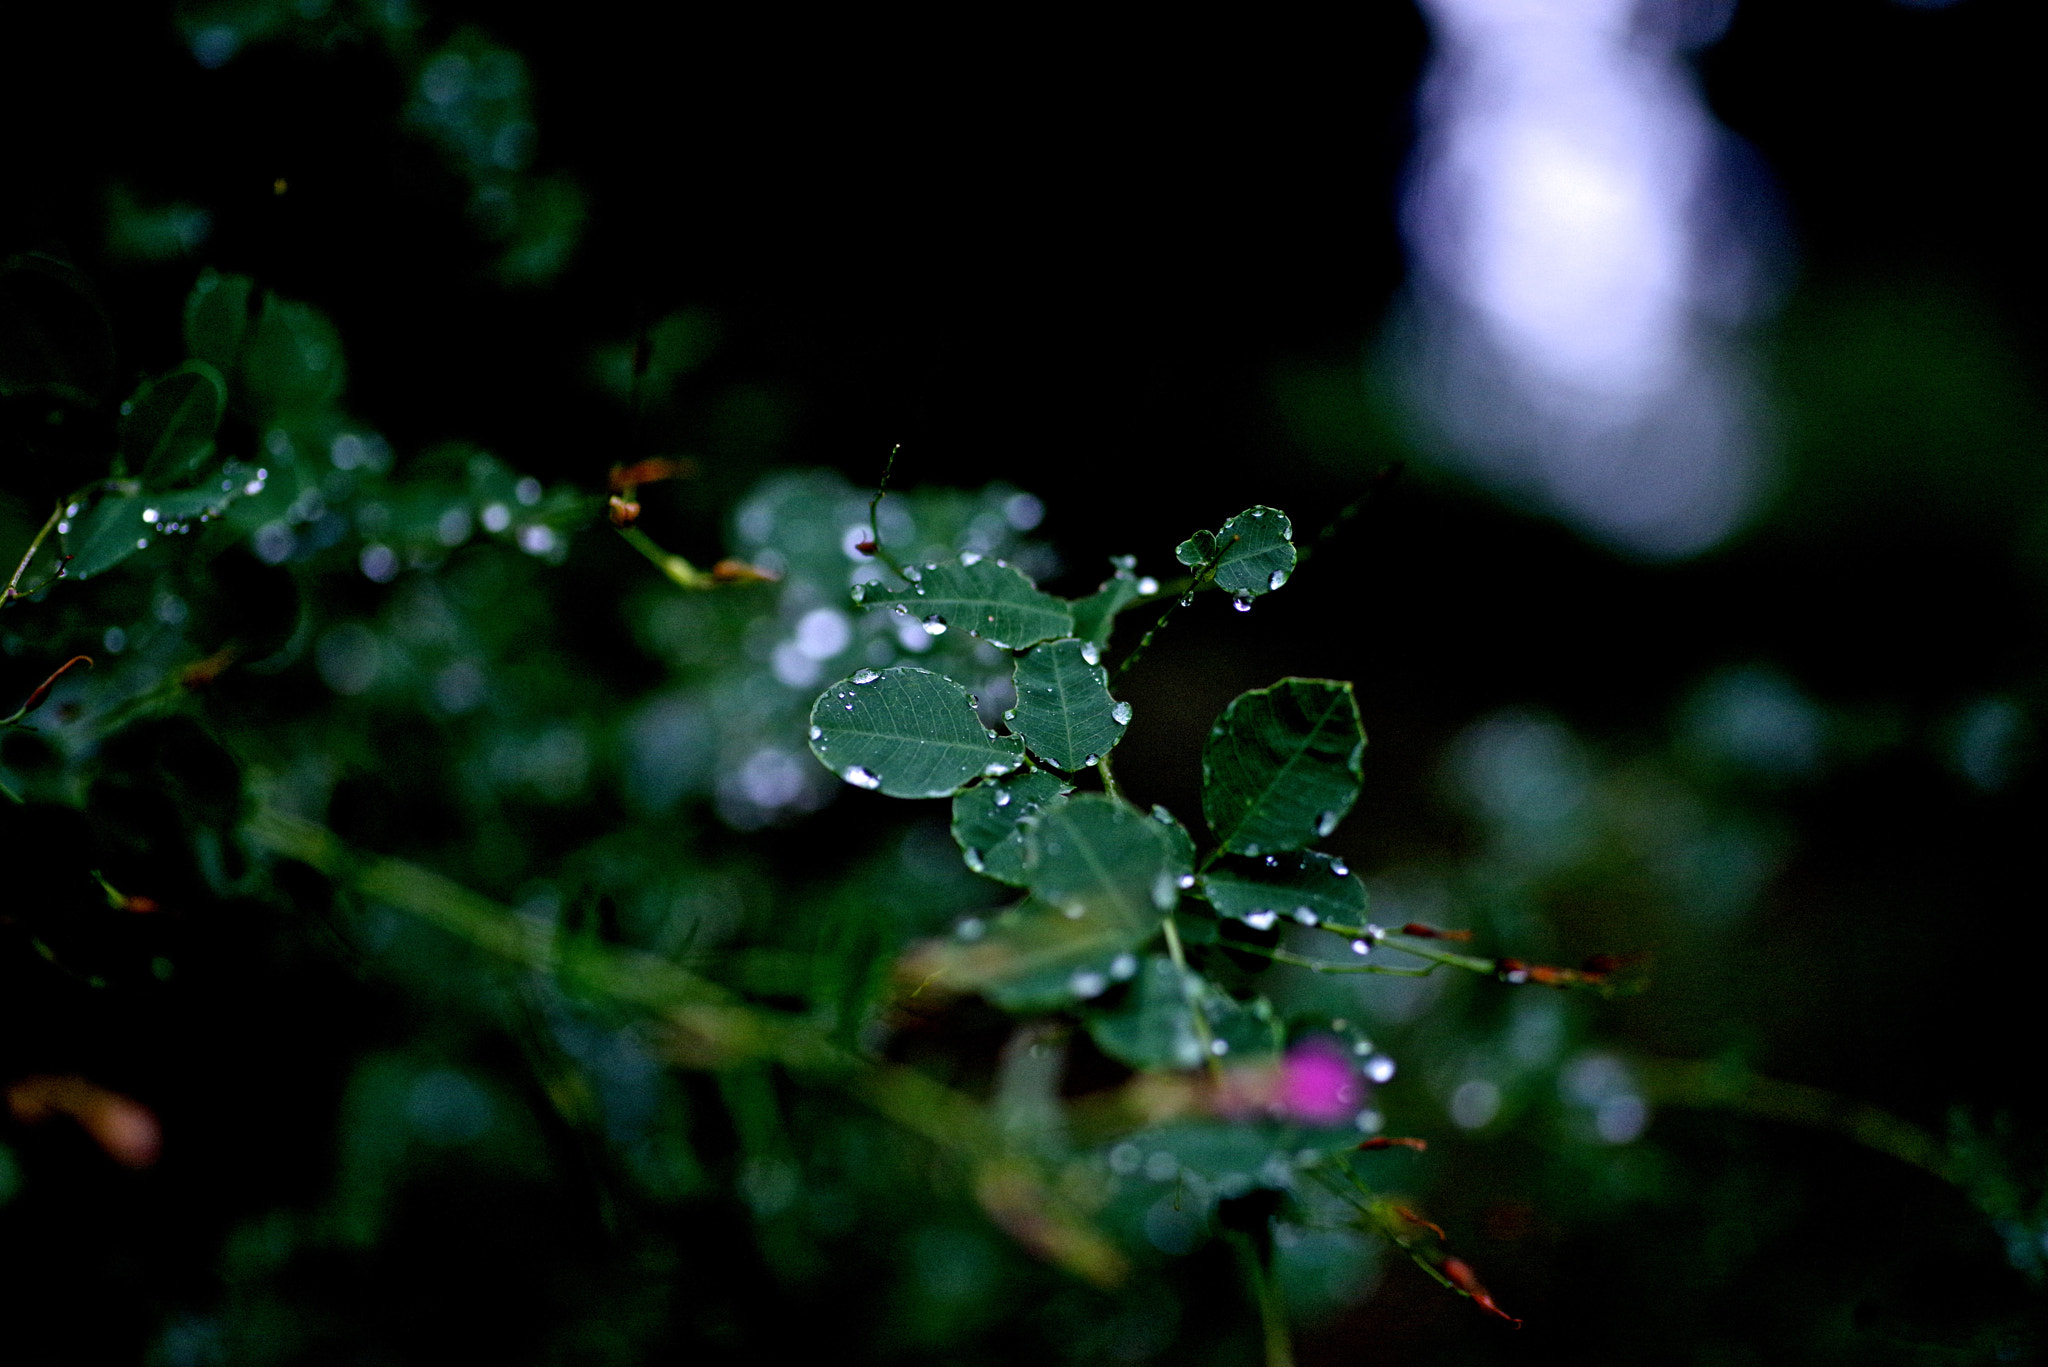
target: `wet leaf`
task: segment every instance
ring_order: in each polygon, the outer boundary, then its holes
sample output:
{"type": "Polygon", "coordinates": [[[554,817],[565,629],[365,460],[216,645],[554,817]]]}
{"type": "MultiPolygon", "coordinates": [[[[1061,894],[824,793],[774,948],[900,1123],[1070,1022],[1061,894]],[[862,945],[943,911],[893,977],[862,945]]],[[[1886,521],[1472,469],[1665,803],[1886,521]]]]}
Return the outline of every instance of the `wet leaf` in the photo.
{"type": "Polygon", "coordinates": [[[120,428],[119,443],[128,468],[152,488],[162,488],[187,481],[205,465],[214,451],[214,437],[226,407],[228,390],[218,371],[206,361],[189,361],[172,371],[144,384],[127,404],[120,428]]]}
{"type": "Polygon", "coordinates": [[[1325,921],[1358,926],[1367,912],[1368,900],[1364,884],[1338,859],[1314,851],[1257,857],[1227,856],[1201,878],[1201,892],[1220,914],[1248,922],[1262,929],[1282,920],[1314,925],[1325,921]]]}
{"type": "Polygon", "coordinates": [[[1059,770],[1074,771],[1088,766],[1120,741],[1130,714],[1128,704],[1119,704],[1108,692],[1106,671],[1096,661],[1096,646],[1078,640],[1068,639],[1042,644],[1020,657],[1013,673],[1017,704],[1008,721],[1030,751],[1059,770]]]}
{"type": "Polygon", "coordinates": [[[1034,769],[977,784],[954,798],[951,831],[971,869],[990,878],[1019,887],[1025,883],[1023,821],[1045,805],[1062,797],[1072,789],[1053,774],[1034,769]]]}
{"type": "Polygon", "coordinates": [[[1290,677],[1266,689],[1249,691],[1232,702],[1210,733],[1203,752],[1204,814],[1219,844],[1227,851],[1254,855],[1298,849],[1329,833],[1357,799],[1365,738],[1350,683],[1290,677]]]}
{"type": "Polygon", "coordinates": [[[240,378],[242,390],[255,412],[266,422],[318,410],[340,395],[344,382],[343,352],[339,335],[327,317],[309,305],[267,294],[260,310],[248,330],[241,359],[240,378]]]}
{"type": "Polygon", "coordinates": [[[250,300],[254,285],[248,277],[208,270],[201,273],[186,301],[184,313],[184,339],[189,354],[214,366],[223,376],[235,373],[250,320],[250,300]]]}
{"type": "Polygon", "coordinates": [[[1190,1069],[1202,1064],[1204,1044],[1195,1022],[1195,1010],[1201,1010],[1210,1040],[1223,1042],[1223,1057],[1237,1059],[1272,1055],[1281,1047],[1281,1032],[1270,1005],[1262,999],[1240,1004],[1192,971],[1184,972],[1164,956],[1147,957],[1132,985],[1131,992],[1117,1011],[1090,1014],[1088,1031],[1107,1054],[1138,1069],[1190,1069]]]}
{"type": "Polygon", "coordinates": [[[68,576],[81,579],[104,573],[163,536],[189,531],[202,519],[216,515],[242,495],[242,486],[229,480],[227,490],[214,485],[170,493],[121,494],[104,497],[71,523],[62,540],[70,557],[68,576]]]}
{"type": "Polygon", "coordinates": [[[1256,597],[1284,586],[1294,569],[1298,555],[1291,539],[1291,521],[1280,511],[1260,504],[1227,521],[1216,538],[1221,548],[1213,578],[1217,587],[1235,596],[1256,597]]]}
{"type": "Polygon", "coordinates": [[[868,585],[856,589],[856,601],[867,607],[893,606],[930,624],[961,631],[1007,649],[1020,649],[1073,634],[1073,615],[1065,601],[1041,592],[1017,569],[987,559],[909,568],[917,580],[899,591],[868,585]]]}
{"type": "Polygon", "coordinates": [[[1026,826],[1025,877],[1032,892],[1071,918],[1100,920],[1150,933],[1163,913],[1173,907],[1180,896],[1179,878],[1190,872],[1164,827],[1125,804],[1101,795],[1085,794],[1041,810],[1026,826]]]}
{"type": "Polygon", "coordinates": [[[1022,747],[1014,738],[994,736],[982,726],[968,692],[948,678],[913,666],[880,671],[864,670],[826,690],[812,707],[810,745],[819,760],[849,783],[899,798],[949,797],[977,778],[1010,772],[1022,763],[1022,747]]]}
{"type": "Polygon", "coordinates": [[[1130,568],[1120,563],[1114,573],[1094,594],[1073,602],[1074,635],[1099,647],[1107,647],[1112,634],[1117,614],[1145,596],[1138,578],[1130,568]]]}

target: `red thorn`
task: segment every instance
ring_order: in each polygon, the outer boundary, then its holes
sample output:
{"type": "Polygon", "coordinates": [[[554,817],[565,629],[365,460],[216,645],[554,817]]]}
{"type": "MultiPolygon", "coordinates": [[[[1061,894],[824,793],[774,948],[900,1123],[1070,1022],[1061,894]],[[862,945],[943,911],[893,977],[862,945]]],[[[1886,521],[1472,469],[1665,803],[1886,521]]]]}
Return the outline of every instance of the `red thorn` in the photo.
{"type": "Polygon", "coordinates": [[[1431,1230],[1440,1241],[1448,1239],[1441,1227],[1426,1219],[1410,1208],[1402,1205],[1396,1205],[1391,1208],[1399,1217],[1411,1223],[1431,1230]]]}
{"type": "Polygon", "coordinates": [[[1366,1151],[1386,1149],[1397,1146],[1409,1148],[1419,1152],[1427,1151],[1427,1142],[1419,1138],[1382,1136],[1366,1139],[1355,1146],[1357,1150],[1366,1151]]]}
{"type": "Polygon", "coordinates": [[[1522,1320],[1509,1315],[1498,1306],[1469,1266],[1459,1258],[1448,1256],[1441,1265],[1441,1270],[1456,1288],[1464,1292],[1485,1311],[1506,1321],[1516,1328],[1522,1328],[1522,1320]]]}
{"type": "Polygon", "coordinates": [[[18,715],[25,716],[37,710],[47,698],[55,684],[76,665],[82,663],[92,669],[94,662],[90,657],[79,655],[73,657],[48,676],[29,696],[18,715]]]}
{"type": "Polygon", "coordinates": [[[1470,942],[1473,938],[1473,932],[1469,930],[1446,930],[1415,922],[1408,922],[1402,928],[1402,933],[1418,938],[1435,939],[1458,942],[1470,942]]]}
{"type": "Polygon", "coordinates": [[[609,474],[610,492],[625,493],[640,484],[653,483],[694,474],[696,470],[694,462],[680,458],[656,457],[636,462],[630,465],[614,465],[609,474]]]}
{"type": "Polygon", "coordinates": [[[877,543],[871,539],[864,539],[855,543],[855,549],[863,555],[873,556],[877,549],[877,543]]]}

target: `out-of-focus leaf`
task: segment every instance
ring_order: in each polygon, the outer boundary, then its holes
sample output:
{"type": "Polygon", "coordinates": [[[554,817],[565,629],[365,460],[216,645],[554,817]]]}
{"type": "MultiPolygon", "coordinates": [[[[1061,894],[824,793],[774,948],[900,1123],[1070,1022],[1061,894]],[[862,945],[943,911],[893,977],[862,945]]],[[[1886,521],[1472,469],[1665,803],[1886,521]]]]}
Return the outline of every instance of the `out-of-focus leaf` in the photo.
{"type": "Polygon", "coordinates": [[[222,375],[234,374],[250,324],[250,299],[254,284],[247,276],[221,273],[210,269],[201,273],[185,303],[183,330],[187,353],[214,366],[222,375]]]}
{"type": "Polygon", "coordinates": [[[1233,701],[1211,731],[1203,751],[1204,814],[1220,845],[1230,852],[1255,855],[1301,848],[1332,831],[1357,798],[1365,738],[1350,683],[1289,677],[1266,689],[1252,690],[1233,701]]]}
{"type": "Polygon", "coordinates": [[[1163,912],[1173,908],[1180,894],[1179,879],[1189,872],[1164,827],[1125,804],[1101,795],[1085,794],[1043,809],[1026,824],[1025,877],[1033,893],[1071,918],[1105,921],[1149,934],[1163,912]]]}
{"type": "Polygon", "coordinates": [[[1195,862],[1195,845],[1192,837],[1183,824],[1165,806],[1155,804],[1149,815],[1167,832],[1177,863],[1191,869],[1195,862]]]}
{"type": "Polygon", "coordinates": [[[970,695],[956,683],[930,671],[906,666],[882,671],[863,670],[827,689],[816,701],[811,712],[810,746],[817,758],[847,782],[899,798],[950,797],[978,777],[1006,774],[1022,763],[1022,746],[1013,738],[997,736],[983,728],[970,695]]]}
{"type": "Polygon", "coordinates": [[[1204,530],[1196,532],[1176,547],[1176,558],[1182,564],[1192,568],[1204,565],[1214,556],[1216,545],[1215,534],[1204,530]]]}
{"type": "Polygon", "coordinates": [[[1020,571],[999,562],[965,557],[961,562],[906,568],[914,580],[906,589],[892,590],[872,585],[856,586],[855,601],[869,607],[889,606],[931,625],[960,630],[1006,649],[1020,649],[1073,634],[1074,619],[1067,603],[1039,590],[1020,571]]]}
{"type": "Polygon", "coordinates": [[[114,378],[115,358],[112,329],[84,275],[64,262],[37,252],[14,257],[0,267],[0,395],[39,390],[87,402],[98,401],[114,378]]]}
{"type": "Polygon", "coordinates": [[[227,388],[218,370],[206,361],[189,361],[165,375],[144,383],[125,406],[118,443],[131,471],[154,489],[183,482],[199,471],[212,454],[214,436],[227,405],[227,388]]]}
{"type": "Polygon", "coordinates": [[[1050,772],[1031,770],[980,783],[954,797],[951,829],[969,868],[988,877],[1015,886],[1024,885],[1024,837],[1021,823],[1047,803],[1057,801],[1072,789],[1050,772]]]}
{"type": "Polygon", "coordinates": [[[1093,595],[1073,601],[1074,635],[1099,647],[1107,647],[1112,634],[1117,614],[1147,594],[1127,560],[1116,564],[1113,575],[1093,595]]]}
{"type": "Polygon", "coordinates": [[[1006,717],[1027,748],[1057,769],[1072,771],[1091,765],[1119,741],[1131,714],[1129,704],[1117,702],[1108,692],[1106,671],[1097,663],[1097,649],[1092,643],[1068,639],[1041,644],[1019,658],[1013,674],[1017,705],[1006,717]]]}
{"type": "Polygon", "coordinates": [[[322,313],[309,305],[268,295],[246,335],[239,376],[244,393],[256,415],[267,422],[316,410],[340,395],[344,382],[343,350],[338,333],[322,313]]]}
{"type": "Polygon", "coordinates": [[[1201,1011],[1209,1040],[1223,1045],[1220,1055],[1236,1060],[1266,1056],[1279,1051],[1282,1033],[1270,1005],[1263,999],[1241,1004],[1191,971],[1183,971],[1165,956],[1148,957],[1119,1010],[1089,1015],[1088,1029],[1099,1046],[1110,1055],[1138,1069],[1197,1067],[1203,1060],[1203,1046],[1193,1013],[1201,1011]]]}
{"type": "Polygon", "coordinates": [[[1055,1009],[1097,996],[1138,970],[1137,950],[1157,923],[1134,925],[1103,916],[1073,916],[1034,896],[985,924],[974,920],[963,925],[963,935],[925,945],[906,966],[916,978],[950,990],[979,992],[1011,1011],[1055,1009]]]}
{"type": "Polygon", "coordinates": [[[1340,860],[1314,851],[1250,857],[1226,857],[1201,878],[1201,891],[1220,914],[1248,922],[1261,930],[1286,917],[1307,925],[1328,921],[1357,925],[1367,912],[1368,900],[1365,886],[1340,860]]]}

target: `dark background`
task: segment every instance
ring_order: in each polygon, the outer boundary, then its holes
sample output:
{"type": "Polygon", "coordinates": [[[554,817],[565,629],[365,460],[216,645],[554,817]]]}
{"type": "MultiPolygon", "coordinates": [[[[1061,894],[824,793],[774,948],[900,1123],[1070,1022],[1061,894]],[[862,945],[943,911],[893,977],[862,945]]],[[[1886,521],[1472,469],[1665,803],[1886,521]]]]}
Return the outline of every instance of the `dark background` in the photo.
{"type": "MultiPolygon", "coordinates": [[[[1369,396],[1363,367],[1404,271],[1393,211],[1428,34],[1407,6],[1201,18],[973,11],[937,15],[436,4],[420,41],[472,23],[527,58],[541,168],[575,177],[589,214],[571,264],[547,286],[509,289],[489,276],[458,177],[398,119],[404,78],[369,46],[256,46],[214,72],[199,68],[161,8],[18,5],[0,25],[5,149],[0,248],[60,247],[99,279],[123,344],[123,382],[171,363],[194,262],[118,263],[101,248],[107,185],[204,204],[215,218],[199,259],[318,304],[349,339],[352,402],[405,451],[459,436],[543,477],[596,483],[623,454],[689,453],[705,478],[648,514],[659,534],[714,539],[734,498],[772,467],[824,464],[868,484],[897,442],[901,482],[974,485],[1002,477],[1044,497],[1072,593],[1087,589],[1102,551],[1159,548],[1256,500],[1321,527],[1390,459],[1412,461],[1288,593],[1243,619],[1204,603],[1142,676],[1122,778],[1144,800],[1187,806],[1198,782],[1186,721],[1283,672],[1354,678],[1374,745],[1367,799],[1337,843],[1365,868],[1476,842],[1436,777],[1454,735],[1492,708],[1541,708],[1611,755],[1661,745],[1671,711],[1715,667],[1767,662],[1850,728],[1871,719],[1892,740],[1854,746],[1781,804],[1797,835],[1790,858],[1734,932],[1711,945],[1666,944],[1651,995],[1606,1009],[1608,1036],[1655,1054],[1702,1058],[1740,1042],[1755,1069],[1873,1102],[1939,1132],[1953,1107],[2034,1133],[2048,1118],[2038,1081],[2042,777],[2026,758],[1995,793],[1963,783],[1939,755],[1941,729],[1969,700],[1996,694],[2041,717],[2044,524],[2039,98],[2028,5],[1971,0],[1936,10],[1849,0],[1744,6],[1698,68],[1709,103],[1767,169],[1790,247],[1783,306],[1755,339],[1782,431],[1780,492],[1753,529],[1690,564],[1636,565],[1438,475],[1369,396]],[[591,379],[590,354],[681,308],[715,319],[717,347],[634,419],[591,379]]],[[[2024,1316],[2029,1294],[1960,1197],[1835,1138],[1687,1114],[1668,1123],[1683,1152],[1732,1147],[1809,1193],[1750,1270],[1699,1291],[1739,1316],[1877,1242],[1897,1249],[1861,1303],[1995,1301],[1979,1319],[2024,1316]]],[[[1621,1226],[1560,1237],[1540,1273],[1511,1261],[1508,1278],[1554,1327],[1533,1346],[1584,1335],[1637,1360],[1692,1360],[1620,1305],[1677,1293],[1685,1235],[1621,1226]]],[[[1393,1362],[1512,1352],[1399,1277],[1305,1351],[1335,1362],[1366,1336],[1393,1362]]],[[[1566,903],[1559,922],[1571,940],[1602,914],[1566,903]]],[[[1958,1329],[1939,1359],[1991,1351],[1958,1329]]]]}

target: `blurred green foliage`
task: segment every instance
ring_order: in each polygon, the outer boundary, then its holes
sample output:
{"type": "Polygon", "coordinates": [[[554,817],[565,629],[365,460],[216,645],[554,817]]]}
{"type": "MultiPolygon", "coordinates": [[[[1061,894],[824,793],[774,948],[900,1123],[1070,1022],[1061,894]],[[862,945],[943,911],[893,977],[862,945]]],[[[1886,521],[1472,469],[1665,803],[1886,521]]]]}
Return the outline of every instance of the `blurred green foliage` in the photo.
{"type": "MultiPolygon", "coordinates": [[[[111,179],[91,202],[101,259],[31,234],[0,263],[0,566],[19,575],[0,614],[0,712],[50,691],[0,736],[0,1027],[0,1239],[11,1362],[606,1361],[818,1351],[862,1361],[1249,1361],[1261,1352],[1261,1282],[1314,1361],[1383,1347],[1391,1360],[1993,1361],[2038,1354],[2044,1206],[2037,1113],[1999,1089],[2016,1034],[1935,1059],[1891,1048],[1959,1001],[1918,997],[1976,931],[1966,899],[1929,899],[1857,845],[1852,877],[1814,871],[1840,825],[1967,864],[2025,814],[2040,678],[1890,649],[1894,583],[1866,565],[1786,636],[1876,643],[1807,659],[1740,636],[1668,691],[1562,682],[1571,648],[1460,650],[1513,638],[1449,572],[1494,537],[1550,592],[1577,556],[1462,501],[1364,576],[1343,548],[1403,534],[1369,518],[1296,567],[1293,526],[1251,511],[1169,553],[1106,467],[1066,477],[1051,457],[936,472],[970,487],[889,494],[783,462],[797,406],[773,378],[714,373],[719,351],[753,321],[660,297],[634,335],[588,322],[546,362],[587,407],[588,449],[529,471],[473,432],[420,430],[343,328],[348,288],[300,286],[343,262],[252,261],[211,238],[231,214],[196,190],[111,179]],[[817,707],[863,674],[945,680],[954,721],[1014,731],[1045,762],[919,809],[856,790],[806,752],[817,707]],[[1330,748],[1329,793],[1275,812],[1200,785],[1201,738],[1230,697],[1290,672],[1349,676],[1373,749],[1330,748]],[[1327,1124],[1213,1103],[1202,1055],[1288,1062],[1370,1101],[1327,1124]],[[1407,941],[1486,971],[1407,978],[1319,973],[1293,960],[1362,960],[1295,910],[1329,923],[1469,928],[1476,942],[1407,941]],[[1194,979],[1156,942],[1159,878],[1195,877],[1197,841],[1152,796],[1236,831],[1178,928],[1194,979]],[[1189,612],[1126,677],[1112,676],[1185,570],[1204,567],[1254,614],[1189,612]],[[677,467],[636,492],[656,569],[604,523],[607,466],[657,451],[677,467]],[[1398,1258],[1445,1267],[1432,1220],[1527,1327],[1519,1341],[1398,1258]],[[1627,1001],[1549,990],[1552,962],[1652,983],[1627,1001]],[[1032,844],[1027,823],[1113,853],[1082,877],[1032,844]],[[1908,787],[1963,815],[1898,834],[1882,809],[1908,787]],[[1350,1159],[1366,1189],[1314,1176],[1360,1139],[1359,1110],[1398,1145],[1350,1159]],[[1100,942],[1068,935],[1061,897],[1127,912],[1100,942]],[[954,567],[920,595],[860,548],[870,536],[905,565],[954,567]],[[1135,808],[1077,790],[1109,744],[1135,808]],[[1434,576],[1454,582],[1427,626],[1384,624],[1434,576]],[[1418,656],[1434,731],[1388,682],[1418,656]],[[970,636],[956,605],[1001,599],[1005,632],[970,636]],[[132,1146],[138,1106],[162,1138],[154,1163],[132,1146]],[[1801,909],[1849,903],[1830,939],[1801,909]],[[957,589],[948,611],[887,611],[957,589]]],[[[1889,286],[1802,297],[1779,341],[1791,458],[1778,507],[1754,539],[1771,599],[1797,599],[1826,560],[1912,516],[2024,546],[2039,535],[2038,410],[1965,290],[1889,286]]],[[[543,154],[535,61],[406,2],[183,4],[178,54],[207,74],[273,53],[371,64],[484,295],[531,299],[565,278],[602,202],[543,154]]],[[[1399,445],[1350,359],[1280,367],[1275,431],[1355,484],[1399,445]]],[[[264,173],[266,205],[305,193],[264,173]]]]}

